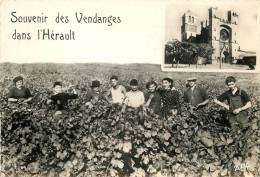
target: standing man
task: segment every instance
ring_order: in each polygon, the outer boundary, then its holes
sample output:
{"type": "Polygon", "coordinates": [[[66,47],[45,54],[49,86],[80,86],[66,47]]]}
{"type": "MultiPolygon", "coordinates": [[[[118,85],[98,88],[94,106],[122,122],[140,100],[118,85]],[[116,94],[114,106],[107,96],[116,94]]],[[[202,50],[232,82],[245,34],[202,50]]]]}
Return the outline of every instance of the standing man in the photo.
{"type": "Polygon", "coordinates": [[[158,89],[159,92],[161,96],[162,102],[162,113],[164,117],[166,117],[170,115],[175,115],[180,114],[180,107],[180,95],[178,91],[174,89],[173,88],[173,80],[169,78],[166,78],[162,79],[162,89],[158,89]]]}
{"type": "Polygon", "coordinates": [[[126,94],[125,104],[130,107],[134,108],[138,108],[144,105],[145,101],[144,95],[143,92],[138,89],[138,81],[136,79],[132,79],[130,82],[130,84],[131,90],[128,92],[126,94]]]}
{"type": "Polygon", "coordinates": [[[231,128],[235,128],[237,125],[241,128],[243,129],[247,127],[248,125],[248,115],[247,110],[252,106],[251,103],[250,99],[248,95],[245,91],[238,88],[236,84],[236,79],[232,76],[230,76],[226,78],[225,82],[229,89],[218,97],[217,99],[214,99],[214,102],[219,105],[223,107],[227,110],[229,111],[228,117],[231,127],[231,128]],[[223,102],[227,100],[227,104],[223,102]]]}
{"type": "MultiPolygon", "coordinates": [[[[74,99],[78,98],[77,91],[76,91],[74,87],[73,89],[71,85],[70,88],[72,88],[71,93],[68,93],[64,92],[62,85],[63,84],[59,81],[55,81],[53,85],[53,94],[47,102],[48,104],[52,103],[56,106],[59,111],[63,110],[67,108],[68,102],[70,99],[74,99]]],[[[60,112],[55,112],[58,114],[60,114],[60,112]]]]}
{"type": "Polygon", "coordinates": [[[103,97],[100,87],[101,83],[100,85],[100,81],[96,80],[94,80],[93,82],[92,80],[91,89],[91,90],[87,92],[86,97],[86,101],[88,101],[84,104],[90,109],[92,109],[93,105],[97,103],[100,99],[103,99],[103,97]]]}
{"type": "Polygon", "coordinates": [[[113,76],[110,78],[111,86],[112,86],[108,91],[105,96],[106,100],[110,103],[115,104],[122,104],[126,96],[126,90],[124,86],[118,84],[118,78],[117,76],[113,76]],[[109,99],[109,96],[111,96],[111,99],[109,99]]]}
{"type": "Polygon", "coordinates": [[[127,106],[134,109],[136,114],[137,112],[139,116],[139,123],[142,124],[144,123],[143,114],[143,108],[145,101],[144,95],[143,92],[138,89],[138,81],[136,79],[132,79],[130,82],[131,91],[130,89],[130,91],[126,93],[126,98],[124,102],[123,109],[122,107],[122,112],[125,112],[125,110],[127,106]]]}
{"type": "Polygon", "coordinates": [[[193,77],[187,79],[187,84],[188,88],[184,93],[184,101],[191,104],[195,109],[197,109],[206,105],[209,101],[207,93],[205,89],[201,88],[196,84],[197,78],[193,77]]]}
{"type": "Polygon", "coordinates": [[[145,106],[149,108],[152,112],[158,115],[161,115],[161,97],[159,93],[156,89],[157,89],[157,83],[155,81],[151,81],[146,84],[146,87],[148,91],[149,92],[145,94],[145,102],[146,100],[145,106]]]}

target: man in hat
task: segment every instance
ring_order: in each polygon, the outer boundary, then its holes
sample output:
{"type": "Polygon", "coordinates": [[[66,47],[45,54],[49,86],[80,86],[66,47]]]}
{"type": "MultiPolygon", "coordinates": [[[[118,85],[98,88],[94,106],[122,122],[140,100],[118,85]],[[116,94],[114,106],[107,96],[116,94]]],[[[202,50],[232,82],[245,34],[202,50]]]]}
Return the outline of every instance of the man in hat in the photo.
{"type": "Polygon", "coordinates": [[[186,84],[188,88],[184,93],[184,101],[191,104],[191,105],[195,110],[206,105],[209,102],[208,95],[205,89],[201,88],[196,84],[197,78],[193,77],[187,79],[187,83],[186,84]]]}
{"type": "Polygon", "coordinates": [[[69,99],[76,99],[78,96],[76,91],[74,87],[73,89],[71,85],[70,88],[72,88],[72,89],[71,93],[67,93],[63,91],[62,84],[60,81],[55,81],[53,85],[53,94],[50,99],[50,100],[47,101],[48,105],[49,103],[53,103],[58,106],[57,107],[58,110],[64,110],[66,108],[69,99]]]}
{"type": "Polygon", "coordinates": [[[87,102],[84,104],[89,108],[91,109],[95,103],[99,100],[103,98],[103,97],[100,87],[101,83],[100,85],[100,81],[96,80],[94,80],[93,82],[92,80],[91,89],[91,90],[87,92],[86,99],[87,102]]]}
{"type": "Polygon", "coordinates": [[[130,91],[126,93],[125,105],[133,108],[139,108],[144,105],[145,101],[144,95],[142,91],[138,90],[138,81],[136,79],[132,79],[130,82],[131,91],[130,89],[130,91]]]}
{"type": "Polygon", "coordinates": [[[167,77],[167,78],[162,79],[162,89],[158,89],[159,92],[161,96],[162,106],[162,113],[164,117],[166,117],[170,115],[173,115],[180,114],[180,96],[179,92],[175,89],[174,89],[173,85],[173,81],[172,79],[167,77]]]}
{"type": "Polygon", "coordinates": [[[226,78],[225,82],[229,89],[222,94],[216,99],[214,99],[214,102],[219,105],[225,108],[229,112],[228,114],[228,118],[232,129],[236,128],[238,126],[243,129],[247,127],[248,125],[248,114],[247,110],[252,106],[251,103],[250,99],[247,93],[236,85],[236,79],[232,76],[230,76],[226,78]],[[227,104],[223,102],[227,100],[227,104]]]}
{"type": "Polygon", "coordinates": [[[29,90],[29,89],[24,87],[23,78],[22,76],[18,76],[13,79],[14,87],[13,87],[9,90],[8,97],[8,101],[11,102],[16,102],[20,99],[24,99],[23,102],[30,102],[32,99],[33,98],[29,90]]]}
{"type": "Polygon", "coordinates": [[[108,91],[105,96],[106,100],[110,103],[115,104],[122,104],[125,98],[126,92],[126,91],[125,87],[119,84],[118,83],[118,77],[114,75],[110,78],[111,86],[112,86],[108,91]],[[111,96],[111,99],[108,97],[111,96]]]}

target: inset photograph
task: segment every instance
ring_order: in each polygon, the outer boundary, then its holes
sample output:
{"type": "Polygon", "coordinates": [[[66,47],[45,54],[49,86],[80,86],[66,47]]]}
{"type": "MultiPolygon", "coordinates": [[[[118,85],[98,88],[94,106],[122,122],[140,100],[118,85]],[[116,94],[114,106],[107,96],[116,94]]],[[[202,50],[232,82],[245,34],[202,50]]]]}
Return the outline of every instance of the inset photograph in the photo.
{"type": "Polygon", "coordinates": [[[168,71],[221,71],[231,71],[238,72],[243,71],[255,72],[257,63],[257,49],[258,37],[257,15],[258,7],[253,4],[240,4],[235,6],[231,4],[221,4],[213,6],[202,4],[193,4],[188,6],[184,4],[169,4],[166,9],[166,17],[165,48],[164,59],[162,69],[168,71]]]}

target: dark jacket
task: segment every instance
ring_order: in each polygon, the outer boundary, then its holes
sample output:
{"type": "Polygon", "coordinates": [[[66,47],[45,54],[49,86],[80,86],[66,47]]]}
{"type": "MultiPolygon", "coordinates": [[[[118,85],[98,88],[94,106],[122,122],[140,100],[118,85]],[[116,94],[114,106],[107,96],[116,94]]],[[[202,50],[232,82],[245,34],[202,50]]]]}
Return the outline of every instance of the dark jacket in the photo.
{"type": "Polygon", "coordinates": [[[78,95],[76,94],[60,93],[56,94],[51,96],[51,100],[53,100],[53,103],[57,105],[58,110],[61,110],[65,109],[66,105],[67,106],[69,98],[70,99],[74,99],[78,97],[78,95]]]}

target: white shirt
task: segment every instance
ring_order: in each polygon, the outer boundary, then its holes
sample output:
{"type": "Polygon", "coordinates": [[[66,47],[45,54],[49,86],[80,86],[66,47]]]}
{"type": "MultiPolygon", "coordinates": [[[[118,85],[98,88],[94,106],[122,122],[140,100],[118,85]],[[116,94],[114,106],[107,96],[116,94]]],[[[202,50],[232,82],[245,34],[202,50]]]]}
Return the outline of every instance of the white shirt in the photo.
{"type": "Polygon", "coordinates": [[[130,91],[126,93],[126,105],[131,107],[135,108],[139,107],[145,103],[145,100],[143,92],[142,92],[138,90],[136,91],[130,91]]]}
{"type": "Polygon", "coordinates": [[[232,93],[234,96],[237,91],[238,90],[236,86],[233,91],[232,89],[232,93]]]}
{"type": "Polygon", "coordinates": [[[193,92],[196,86],[195,84],[192,88],[191,86],[192,93],[193,92]]]}
{"type": "Polygon", "coordinates": [[[119,85],[118,88],[114,89],[113,86],[110,91],[111,92],[112,100],[113,103],[121,103],[119,104],[123,103],[125,96],[124,92],[123,91],[123,86],[119,85]]]}

